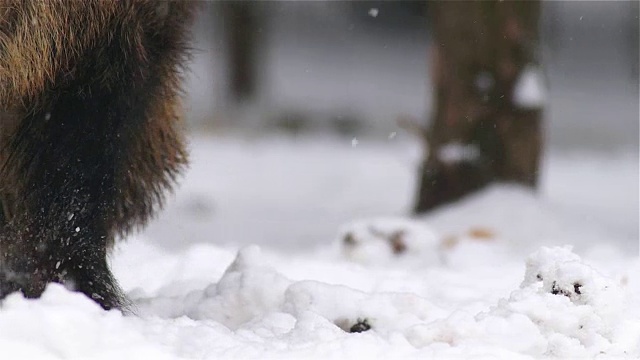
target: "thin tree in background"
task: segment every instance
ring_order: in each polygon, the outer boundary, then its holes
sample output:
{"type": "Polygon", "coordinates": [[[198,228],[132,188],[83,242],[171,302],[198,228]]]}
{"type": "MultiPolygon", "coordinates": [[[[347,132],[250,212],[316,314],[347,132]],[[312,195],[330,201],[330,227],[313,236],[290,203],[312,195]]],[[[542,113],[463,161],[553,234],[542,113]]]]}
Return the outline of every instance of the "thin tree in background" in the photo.
{"type": "Polygon", "coordinates": [[[242,103],[251,100],[256,95],[257,87],[257,61],[258,37],[261,30],[259,16],[257,6],[258,4],[252,1],[224,1],[220,3],[222,8],[225,27],[228,51],[228,67],[230,100],[236,103],[242,103]]]}
{"type": "Polygon", "coordinates": [[[537,67],[538,27],[541,1],[439,1],[429,3],[428,7],[434,36],[431,61],[435,91],[435,112],[425,136],[428,144],[428,153],[422,166],[420,187],[414,211],[423,212],[445,203],[451,202],[479,189],[494,181],[508,181],[536,187],[541,152],[541,128],[540,79],[537,67]]]}

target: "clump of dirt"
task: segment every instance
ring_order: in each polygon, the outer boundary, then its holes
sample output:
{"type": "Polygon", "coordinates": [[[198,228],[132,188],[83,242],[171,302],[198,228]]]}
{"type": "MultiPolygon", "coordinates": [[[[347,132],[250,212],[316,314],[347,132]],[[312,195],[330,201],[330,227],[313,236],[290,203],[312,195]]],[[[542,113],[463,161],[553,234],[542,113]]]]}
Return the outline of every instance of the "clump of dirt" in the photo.
{"type": "Polygon", "coordinates": [[[367,319],[366,318],[364,319],[358,319],[356,323],[352,326],[351,327],[349,331],[351,333],[359,333],[367,331],[371,329],[371,325],[369,324],[367,319]]]}

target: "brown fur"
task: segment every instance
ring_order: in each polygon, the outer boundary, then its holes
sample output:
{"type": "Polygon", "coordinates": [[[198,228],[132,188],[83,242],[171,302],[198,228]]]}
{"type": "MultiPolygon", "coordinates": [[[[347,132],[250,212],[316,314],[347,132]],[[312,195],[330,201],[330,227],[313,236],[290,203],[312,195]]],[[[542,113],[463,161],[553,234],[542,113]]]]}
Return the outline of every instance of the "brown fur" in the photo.
{"type": "Polygon", "coordinates": [[[29,296],[39,296],[46,283],[53,281],[81,283],[78,287],[106,308],[122,306],[123,300],[106,266],[89,255],[96,252],[102,256],[118,234],[123,235],[145,224],[162,204],[164,192],[170,189],[187,160],[181,132],[180,70],[185,61],[188,26],[195,7],[191,1],[166,2],[151,0],[127,1],[93,0],[0,0],[0,193],[3,211],[4,225],[0,240],[0,297],[18,289],[29,296]],[[98,262],[106,274],[91,274],[84,270],[87,264],[98,262]],[[94,288],[94,276],[104,277],[103,287],[94,288]]]}

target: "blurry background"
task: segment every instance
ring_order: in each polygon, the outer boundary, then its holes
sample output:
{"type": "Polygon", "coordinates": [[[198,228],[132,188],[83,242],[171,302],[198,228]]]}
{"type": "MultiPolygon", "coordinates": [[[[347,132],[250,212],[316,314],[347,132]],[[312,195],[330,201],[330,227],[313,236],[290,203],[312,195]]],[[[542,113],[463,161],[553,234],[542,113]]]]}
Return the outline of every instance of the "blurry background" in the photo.
{"type": "MultiPolygon", "coordinates": [[[[229,19],[222,3],[206,1],[195,28],[196,52],[188,86],[190,126],[194,129],[221,127],[226,130],[255,131],[269,129],[316,132],[321,131],[375,136],[396,130],[395,119],[405,114],[424,120],[431,109],[432,94],[429,82],[428,56],[431,43],[425,2],[403,1],[275,1],[271,2],[245,2],[254,19],[250,23],[254,28],[253,89],[240,105],[235,101],[231,86],[229,37],[235,23],[229,19]]],[[[541,30],[542,59],[547,77],[548,93],[545,119],[548,145],[561,147],[611,148],[621,146],[638,147],[638,1],[549,1],[543,3],[541,30]]]]}
{"type": "MultiPolygon", "coordinates": [[[[432,109],[429,57],[432,41],[424,3],[405,1],[248,1],[240,2],[204,2],[194,30],[195,50],[186,90],[193,165],[175,199],[147,232],[169,248],[185,242],[211,242],[239,246],[251,243],[267,243],[291,250],[333,239],[339,225],[354,218],[378,215],[408,215],[415,196],[419,162],[423,156],[419,138],[398,127],[397,118],[406,116],[426,125],[432,109]],[[238,48],[239,39],[252,46],[238,48]]],[[[638,251],[638,165],[639,111],[638,64],[639,52],[638,1],[544,1],[541,19],[541,56],[547,88],[543,122],[545,137],[540,190],[546,202],[537,212],[553,209],[543,223],[550,223],[559,211],[573,221],[571,240],[588,237],[624,244],[625,250],[638,251]]],[[[508,213],[525,205],[516,202],[501,211],[508,213]]],[[[558,231],[543,232],[537,237],[558,236],[558,231]]],[[[447,221],[435,221],[435,228],[447,221]]],[[[568,239],[550,239],[560,243],[568,239]]]]}

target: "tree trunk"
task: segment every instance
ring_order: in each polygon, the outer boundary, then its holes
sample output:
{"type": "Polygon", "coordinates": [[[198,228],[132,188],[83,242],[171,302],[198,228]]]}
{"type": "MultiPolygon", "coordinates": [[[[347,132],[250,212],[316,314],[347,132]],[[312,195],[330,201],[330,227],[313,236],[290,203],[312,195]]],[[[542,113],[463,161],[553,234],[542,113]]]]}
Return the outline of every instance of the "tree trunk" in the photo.
{"type": "Polygon", "coordinates": [[[537,182],[538,166],[541,150],[541,108],[542,86],[537,61],[538,25],[540,1],[440,1],[428,3],[434,37],[432,49],[432,67],[435,90],[435,111],[427,134],[428,152],[422,166],[421,182],[414,211],[423,212],[445,203],[451,202],[479,189],[494,181],[514,182],[535,187],[537,182]]]}
{"type": "Polygon", "coordinates": [[[257,51],[258,35],[261,30],[259,24],[259,18],[256,7],[257,4],[251,1],[225,1],[221,3],[226,27],[226,33],[228,52],[228,65],[230,100],[235,103],[241,103],[250,100],[256,95],[257,51]]]}

